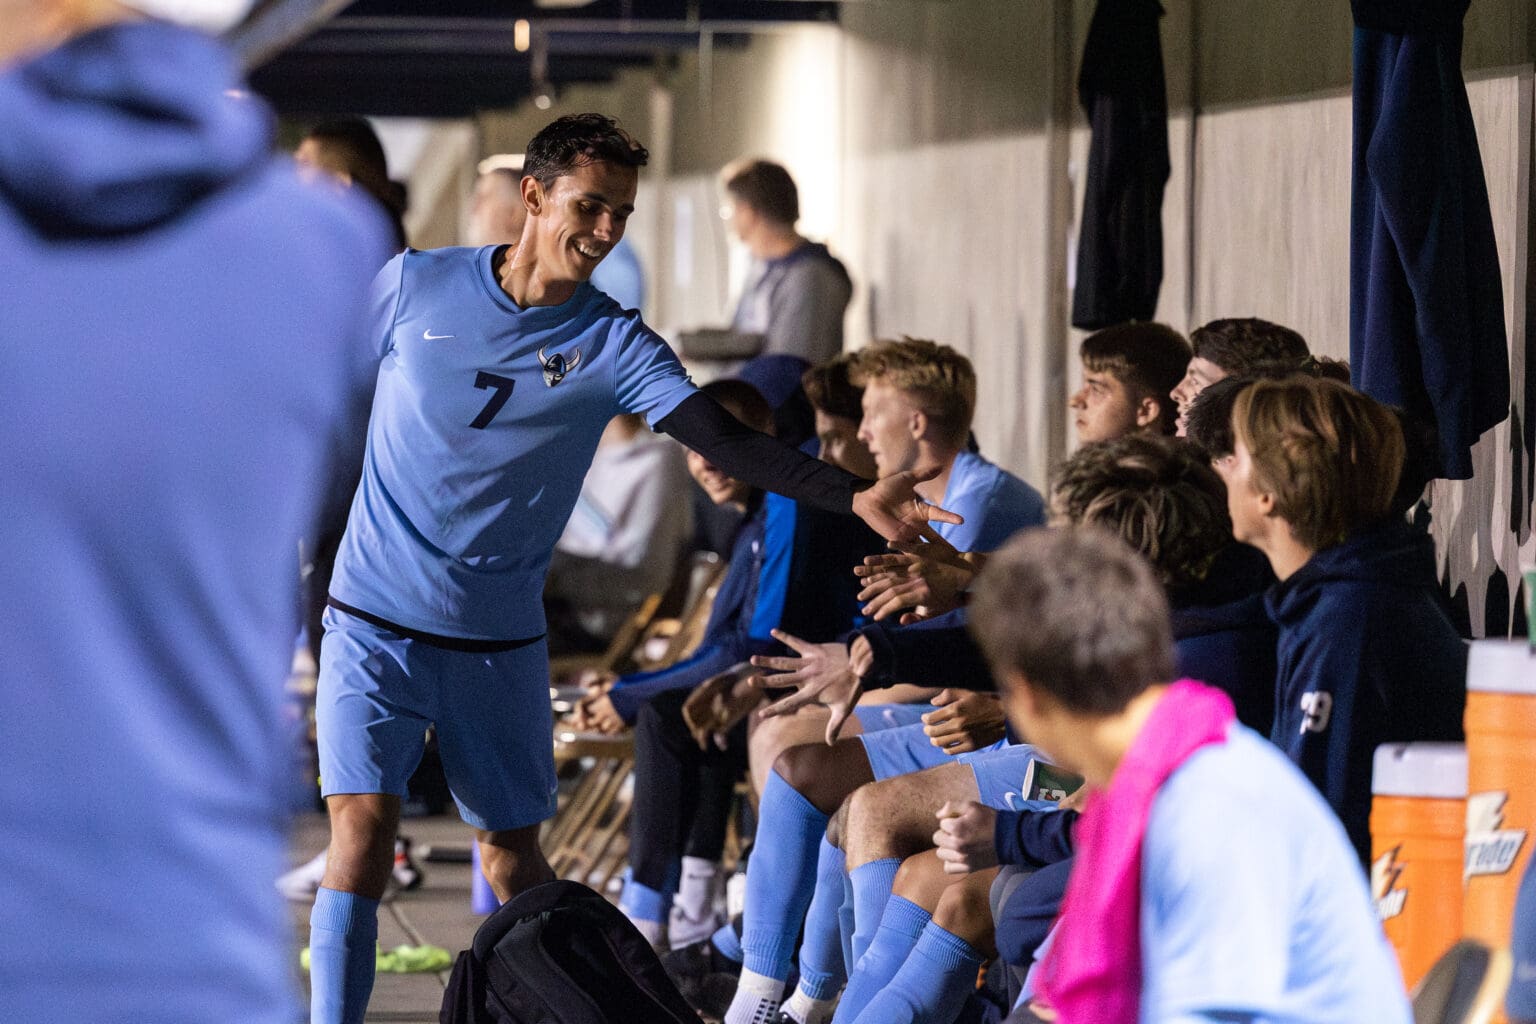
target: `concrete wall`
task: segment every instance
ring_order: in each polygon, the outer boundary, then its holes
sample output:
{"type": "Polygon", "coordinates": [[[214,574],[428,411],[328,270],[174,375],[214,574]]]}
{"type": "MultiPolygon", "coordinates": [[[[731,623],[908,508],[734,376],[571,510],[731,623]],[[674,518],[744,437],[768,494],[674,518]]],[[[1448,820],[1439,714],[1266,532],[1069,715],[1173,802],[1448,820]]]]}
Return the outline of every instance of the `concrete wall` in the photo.
{"type": "MultiPolygon", "coordinates": [[[[1077,334],[1066,327],[1067,290],[1088,140],[1074,97],[1076,63],[1094,6],[1092,0],[884,0],[846,5],[841,26],[796,27],[758,36],[748,48],[690,55],[670,66],[565,96],[552,111],[519,110],[481,118],[483,152],[517,148],[556,112],[596,108],[615,113],[651,145],[654,158],[631,231],[650,274],[649,320],[666,331],[724,321],[742,265],[716,213],[715,171],[732,158],[750,152],[785,162],[801,185],[805,234],[827,240],[848,264],[858,288],[846,325],[851,345],[901,333],[932,337],[970,353],[982,373],[977,432],[986,454],[1043,487],[1050,467],[1071,448],[1062,409],[1077,377],[1077,334]]],[[[1219,315],[1261,315],[1295,326],[1325,355],[1347,354],[1351,24],[1347,4],[1302,0],[1165,0],[1163,41],[1169,88],[1172,173],[1164,206],[1165,276],[1158,317],[1184,330],[1219,315]]],[[[1475,0],[1466,22],[1465,64],[1498,237],[1520,423],[1526,416],[1533,55],[1536,25],[1528,0],[1475,0]]],[[[1518,579],[1517,564],[1536,555],[1531,529],[1532,461],[1526,433],[1505,425],[1479,444],[1474,482],[1431,486],[1427,504],[1447,580],[1462,592],[1475,632],[1506,632],[1515,613],[1504,576],[1518,579]]]]}

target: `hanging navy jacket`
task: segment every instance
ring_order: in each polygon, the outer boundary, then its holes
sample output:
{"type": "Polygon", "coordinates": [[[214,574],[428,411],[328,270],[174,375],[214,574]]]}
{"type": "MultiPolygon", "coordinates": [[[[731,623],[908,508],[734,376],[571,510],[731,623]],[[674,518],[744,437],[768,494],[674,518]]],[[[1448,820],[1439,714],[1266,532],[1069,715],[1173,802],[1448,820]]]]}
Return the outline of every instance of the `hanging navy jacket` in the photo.
{"type": "Polygon", "coordinates": [[[1369,863],[1372,758],[1377,745],[1390,742],[1461,741],[1468,651],[1447,617],[1435,574],[1432,541],[1400,521],[1395,520],[1356,533],[1341,544],[1318,552],[1297,572],[1271,590],[1265,601],[1279,630],[1276,716],[1271,738],[1314,783],[1341,818],[1364,863],[1369,863]]]}
{"type": "Polygon", "coordinates": [[[1071,324],[1090,331],[1130,320],[1152,320],[1163,273],[1161,206],[1170,169],[1167,136],[1167,108],[1159,25],[1162,9],[1157,0],[1099,0],[1085,45],[1079,79],[1079,98],[1092,128],[1080,229],[1071,324]]]}
{"type": "Polygon", "coordinates": [[[1351,249],[1350,353],[1353,384],[1367,394],[1435,427],[1439,438],[1438,475],[1462,480],[1472,476],[1470,449],[1481,434],[1506,418],[1511,401],[1501,278],[1482,163],[1461,71],[1462,20],[1470,0],[1354,0],[1354,102],[1351,249]]]}

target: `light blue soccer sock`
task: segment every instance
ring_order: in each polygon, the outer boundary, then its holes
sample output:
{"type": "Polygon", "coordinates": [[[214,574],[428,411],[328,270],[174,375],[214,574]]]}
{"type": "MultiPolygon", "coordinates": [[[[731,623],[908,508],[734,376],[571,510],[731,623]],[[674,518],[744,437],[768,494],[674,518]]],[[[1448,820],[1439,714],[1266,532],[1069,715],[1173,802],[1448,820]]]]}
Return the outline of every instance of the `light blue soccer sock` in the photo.
{"type": "Polygon", "coordinates": [[[838,1024],[856,1020],[865,1007],[893,978],[909,956],[932,917],[929,911],[899,895],[892,895],[887,904],[879,926],[866,952],[850,975],[847,986],[833,1019],[838,1024]]]}
{"type": "Polygon", "coordinates": [[[850,971],[854,962],[852,947],[852,939],[854,928],[854,900],[852,882],[845,865],[842,883],[842,900],[838,908],[838,919],[840,943],[842,948],[845,971],[850,971]]]}
{"type": "Polygon", "coordinates": [[[822,837],[819,848],[815,892],[806,917],[799,958],[800,976],[798,990],[811,999],[824,1000],[834,997],[847,978],[838,917],[844,894],[845,862],[843,852],[822,837]]]}
{"type": "Polygon", "coordinates": [[[618,902],[619,908],[653,946],[659,945],[663,940],[672,900],[671,894],[655,890],[636,881],[631,877],[626,877],[618,902]]]}
{"type": "Polygon", "coordinates": [[[740,941],[733,924],[728,923],[720,927],[712,936],[711,941],[714,947],[722,956],[736,963],[741,963],[744,956],[740,941]]]}
{"type": "Polygon", "coordinates": [[[849,873],[853,890],[854,928],[851,941],[852,967],[849,972],[851,977],[878,927],[886,905],[891,896],[896,875],[901,863],[900,858],[883,858],[859,866],[849,873]]]}
{"type": "Polygon", "coordinates": [[[748,864],[742,940],[745,969],[783,981],[790,975],[795,942],[815,891],[818,840],[824,833],[829,819],[774,771],[770,771],[761,796],[758,837],[748,864]]]}
{"type": "Polygon", "coordinates": [[[886,986],[868,1002],[853,1024],[929,1024],[952,1021],[958,1016],[969,993],[974,990],[978,971],[984,961],[982,955],[962,939],[930,920],[905,962],[886,986]]]}
{"type": "Polygon", "coordinates": [[[378,926],[377,922],[378,900],[321,886],[317,891],[310,919],[311,1024],[362,1024],[374,981],[378,926]]]}

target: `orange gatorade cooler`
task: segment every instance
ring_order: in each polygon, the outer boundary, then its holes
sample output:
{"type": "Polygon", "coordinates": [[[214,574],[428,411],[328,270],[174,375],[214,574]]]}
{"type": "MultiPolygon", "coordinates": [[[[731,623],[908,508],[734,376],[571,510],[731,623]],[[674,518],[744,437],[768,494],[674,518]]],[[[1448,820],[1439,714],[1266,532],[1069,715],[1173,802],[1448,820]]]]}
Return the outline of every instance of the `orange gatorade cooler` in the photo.
{"type": "Polygon", "coordinates": [[[1385,931],[1397,953],[1405,985],[1413,987],[1441,955],[1460,938],[1462,927],[1462,870],[1468,757],[1462,744],[1416,743],[1383,745],[1376,750],[1373,763],[1372,856],[1370,879],[1373,900],[1385,931]]]}
{"type": "Polygon", "coordinates": [[[1530,831],[1536,826],[1536,658],[1526,641],[1490,640],[1474,641],[1470,652],[1465,726],[1468,761],[1463,916],[1464,935],[1501,948],[1509,945],[1515,896],[1531,851],[1530,831]]]}

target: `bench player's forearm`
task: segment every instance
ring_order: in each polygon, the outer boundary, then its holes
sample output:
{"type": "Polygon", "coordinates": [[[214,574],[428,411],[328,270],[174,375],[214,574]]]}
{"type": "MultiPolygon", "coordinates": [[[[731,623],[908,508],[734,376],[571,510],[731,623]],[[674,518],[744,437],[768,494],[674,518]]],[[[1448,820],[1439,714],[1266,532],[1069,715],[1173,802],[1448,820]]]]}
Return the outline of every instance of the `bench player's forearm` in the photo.
{"type": "Polygon", "coordinates": [[[828,511],[850,514],[854,495],[872,483],[812,457],[783,442],[745,426],[710,397],[694,393],[658,422],[655,427],[692,449],[733,478],[828,511]]]}

